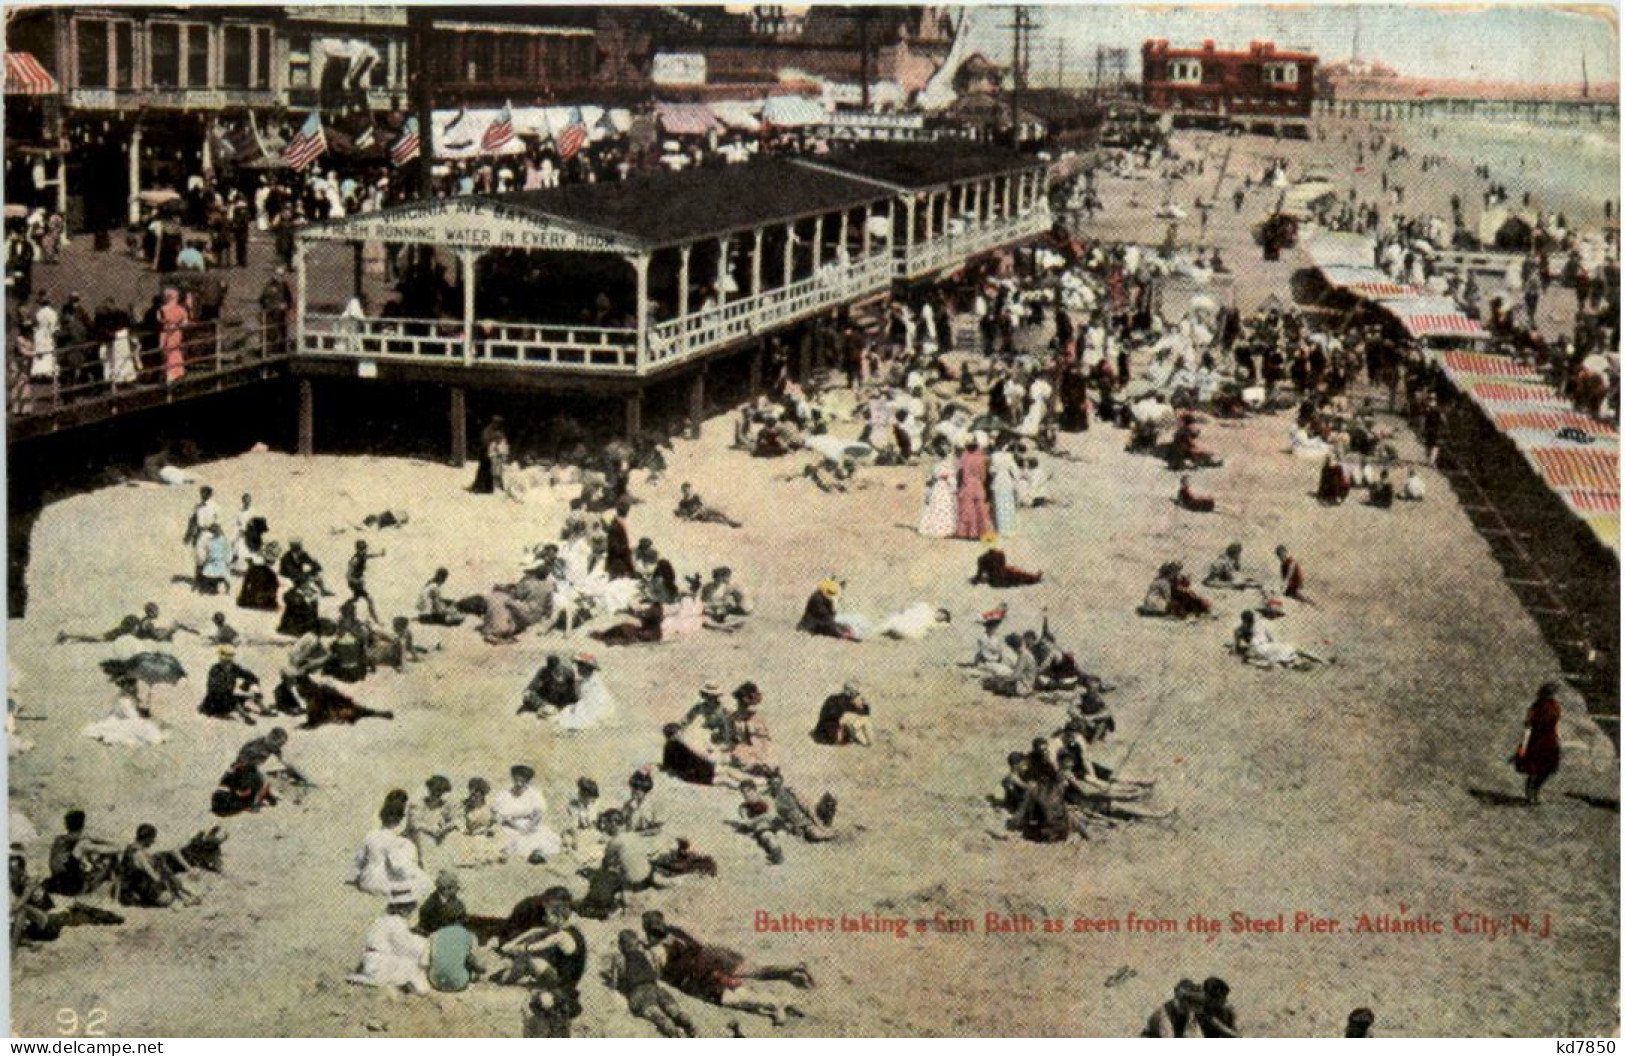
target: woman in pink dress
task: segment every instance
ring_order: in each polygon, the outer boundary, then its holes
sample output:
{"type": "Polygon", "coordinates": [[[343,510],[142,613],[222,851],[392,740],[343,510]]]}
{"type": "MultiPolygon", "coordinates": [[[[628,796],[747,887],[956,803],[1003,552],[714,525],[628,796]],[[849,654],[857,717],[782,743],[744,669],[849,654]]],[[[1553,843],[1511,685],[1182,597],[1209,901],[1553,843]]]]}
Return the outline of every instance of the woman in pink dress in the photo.
{"type": "Polygon", "coordinates": [[[185,359],[183,350],[184,328],[190,321],[189,311],[180,303],[180,292],[172,287],[164,291],[164,302],[158,313],[159,328],[159,345],[164,361],[166,382],[173,382],[181,379],[185,373],[185,359]]]}
{"type": "Polygon", "coordinates": [[[980,449],[979,436],[967,440],[965,451],[960,456],[958,470],[957,515],[955,537],[978,540],[993,529],[987,500],[988,458],[980,449]]]}

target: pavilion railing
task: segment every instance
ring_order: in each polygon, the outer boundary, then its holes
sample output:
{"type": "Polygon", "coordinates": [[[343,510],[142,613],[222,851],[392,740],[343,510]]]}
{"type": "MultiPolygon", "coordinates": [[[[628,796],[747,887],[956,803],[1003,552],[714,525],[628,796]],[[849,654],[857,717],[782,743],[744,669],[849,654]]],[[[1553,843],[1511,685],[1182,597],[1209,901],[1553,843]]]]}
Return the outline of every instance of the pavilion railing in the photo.
{"type": "Polygon", "coordinates": [[[352,357],[359,359],[469,365],[492,365],[633,373],[637,370],[637,345],[635,329],[516,323],[476,320],[471,342],[461,321],[346,317],[338,314],[306,313],[301,350],[306,355],[352,357]]]}
{"type": "Polygon", "coordinates": [[[926,243],[897,248],[898,266],[902,276],[912,277],[955,266],[971,256],[1009,243],[1038,235],[1050,230],[1053,222],[1048,207],[1041,206],[1023,214],[967,226],[958,233],[937,237],[926,243]]]}
{"type": "Polygon", "coordinates": [[[886,288],[892,278],[892,261],[882,252],[843,266],[833,261],[825,263],[810,276],[787,285],[651,326],[645,370],[662,368],[808,315],[886,288]]]}

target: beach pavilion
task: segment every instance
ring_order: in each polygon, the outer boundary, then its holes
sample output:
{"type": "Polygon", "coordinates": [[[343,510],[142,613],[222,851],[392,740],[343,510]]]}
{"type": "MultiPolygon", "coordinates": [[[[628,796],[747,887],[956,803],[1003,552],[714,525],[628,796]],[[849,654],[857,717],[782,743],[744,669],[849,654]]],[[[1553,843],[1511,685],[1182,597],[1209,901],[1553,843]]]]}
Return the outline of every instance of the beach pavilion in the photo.
{"type": "Polygon", "coordinates": [[[776,330],[887,294],[895,280],[951,271],[973,256],[1046,232],[1051,226],[1042,161],[985,147],[869,144],[814,159],[770,157],[739,164],[651,174],[628,181],[413,203],[303,228],[297,233],[294,266],[296,312],[292,364],[299,381],[299,447],[306,454],[314,447],[314,384],[324,376],[429,384],[448,390],[453,460],[466,455],[466,392],[470,387],[580,394],[623,399],[627,434],[641,429],[643,390],[653,382],[687,378],[692,418],[704,407],[706,365],[721,356],[749,352],[753,392],[759,385],[763,338],[776,330]],[[391,290],[386,304],[367,296],[365,257],[377,264],[374,287],[391,290]]]}

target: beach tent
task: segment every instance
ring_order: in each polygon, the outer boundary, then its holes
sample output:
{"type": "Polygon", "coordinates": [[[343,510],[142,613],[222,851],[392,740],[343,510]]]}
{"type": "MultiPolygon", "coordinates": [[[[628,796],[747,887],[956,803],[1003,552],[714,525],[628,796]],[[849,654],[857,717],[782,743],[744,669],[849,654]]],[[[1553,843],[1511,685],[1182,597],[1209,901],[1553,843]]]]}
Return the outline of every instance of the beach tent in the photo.
{"type": "Polygon", "coordinates": [[[1465,315],[1455,302],[1444,297],[1413,296],[1381,299],[1378,304],[1398,321],[1408,334],[1419,340],[1433,338],[1466,339],[1476,341],[1488,341],[1489,334],[1478,322],[1465,315]]]}
{"type": "Polygon", "coordinates": [[[1326,266],[1373,267],[1375,262],[1374,242],[1366,236],[1348,232],[1316,230],[1312,236],[1302,239],[1300,244],[1314,266],[1323,270],[1326,266]]]}
{"type": "Polygon", "coordinates": [[[1303,218],[1310,218],[1317,208],[1329,201],[1337,199],[1337,187],[1331,183],[1315,180],[1306,180],[1290,186],[1286,191],[1279,211],[1303,218]]]}
{"type": "Polygon", "coordinates": [[[1319,269],[1326,282],[1335,289],[1348,291],[1357,295],[1372,299],[1395,299],[1417,296],[1417,291],[1411,285],[1396,282],[1378,268],[1367,266],[1327,265],[1319,269]]]}

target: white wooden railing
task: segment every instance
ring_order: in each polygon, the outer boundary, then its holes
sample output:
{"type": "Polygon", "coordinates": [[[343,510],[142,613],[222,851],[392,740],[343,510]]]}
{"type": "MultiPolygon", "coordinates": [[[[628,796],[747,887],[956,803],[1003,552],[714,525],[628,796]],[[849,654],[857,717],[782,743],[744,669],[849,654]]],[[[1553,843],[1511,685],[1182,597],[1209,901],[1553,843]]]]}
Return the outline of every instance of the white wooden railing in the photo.
{"type": "Polygon", "coordinates": [[[1054,222],[1047,206],[1042,204],[1027,213],[968,226],[958,233],[934,238],[930,242],[897,248],[898,272],[902,277],[914,277],[951,267],[978,253],[1047,232],[1054,222]]]}
{"type": "Polygon", "coordinates": [[[886,288],[893,277],[893,262],[882,252],[845,266],[833,262],[823,265],[812,275],[788,285],[651,326],[644,371],[663,368],[750,336],[886,288]]]}
{"type": "Polygon", "coordinates": [[[305,355],[388,361],[552,369],[611,374],[648,374],[865,296],[884,291],[895,277],[912,277],[951,267],[978,253],[1046,232],[1052,224],[1048,207],[1041,206],[1025,214],[985,223],[914,247],[880,250],[853,263],[826,262],[811,277],[652,325],[640,358],[636,329],[475,321],[471,340],[461,321],[345,317],[337,314],[306,312],[296,350],[305,355]]]}
{"type": "Polygon", "coordinates": [[[490,365],[552,367],[623,373],[637,372],[636,330],[630,329],[476,321],[470,343],[461,322],[447,320],[359,319],[332,314],[306,313],[300,352],[311,355],[355,357],[359,359],[459,363],[471,366],[490,365]]]}

